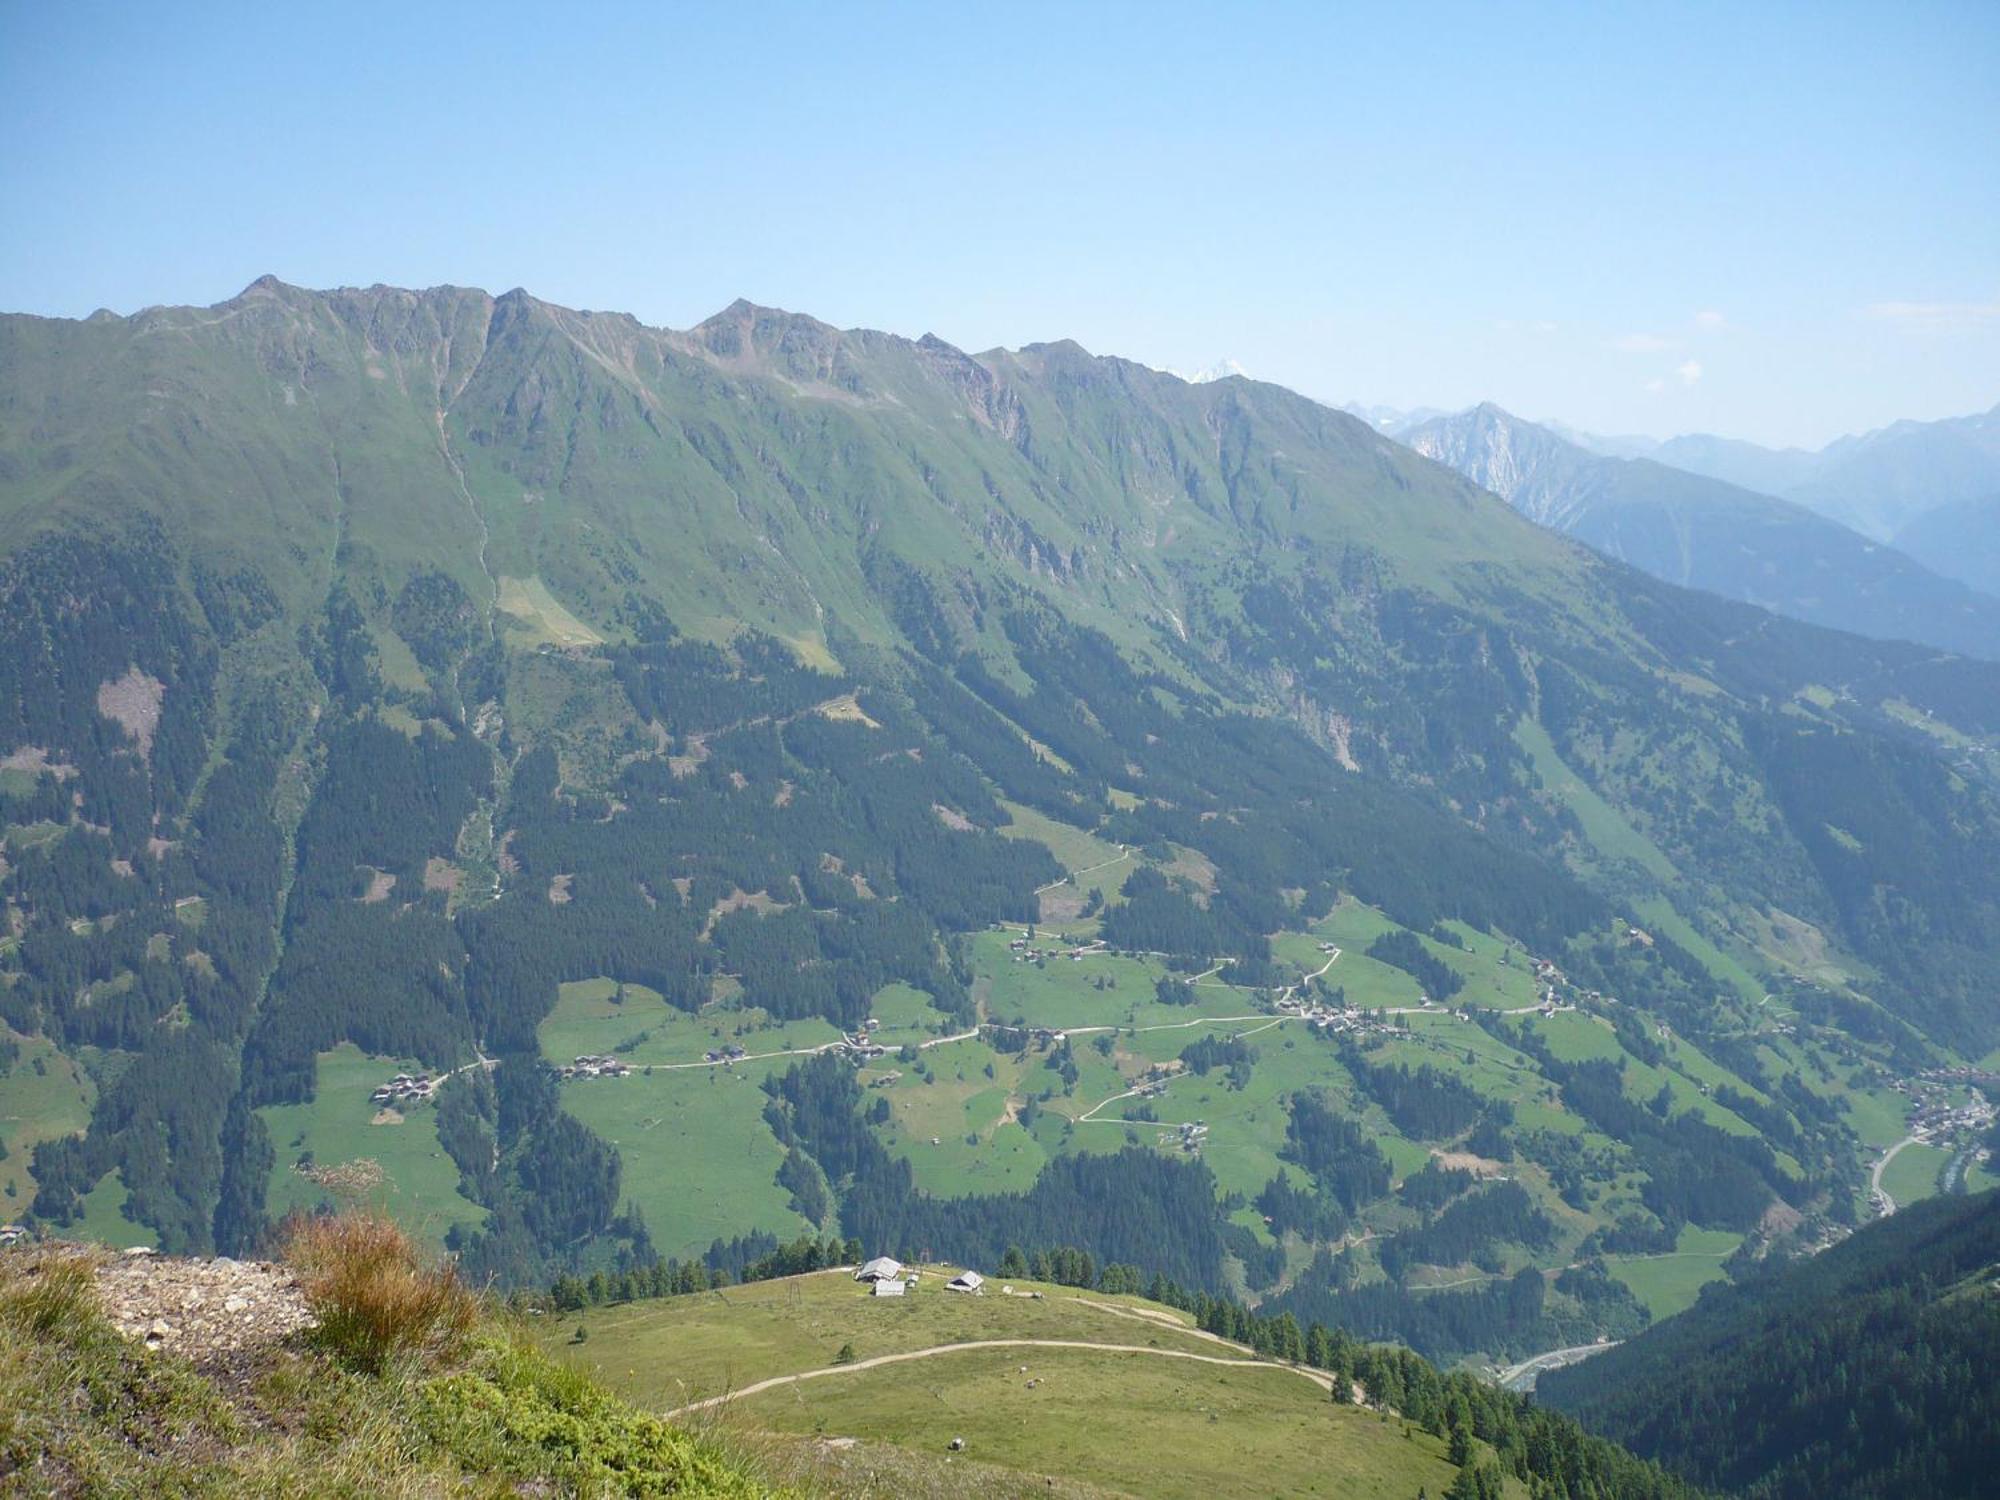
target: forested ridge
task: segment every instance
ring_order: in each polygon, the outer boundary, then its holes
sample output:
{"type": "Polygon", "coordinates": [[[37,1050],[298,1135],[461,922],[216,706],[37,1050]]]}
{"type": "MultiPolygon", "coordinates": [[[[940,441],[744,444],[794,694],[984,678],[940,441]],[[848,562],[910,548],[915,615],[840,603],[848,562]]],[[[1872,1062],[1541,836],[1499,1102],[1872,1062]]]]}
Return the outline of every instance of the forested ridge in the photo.
{"type": "Polygon", "coordinates": [[[2000,1372],[2000,1191],[1916,1203],[1821,1255],[1737,1284],[1712,1286],[1692,1310],[1605,1354],[1541,1378],[1541,1398],[1593,1428],[1701,1484],[1766,1500],[1858,1500],[1916,1495],[1971,1496],[1991,1493],[1990,1460],[2000,1448],[2000,1407],[1993,1395],[2000,1372]]]}

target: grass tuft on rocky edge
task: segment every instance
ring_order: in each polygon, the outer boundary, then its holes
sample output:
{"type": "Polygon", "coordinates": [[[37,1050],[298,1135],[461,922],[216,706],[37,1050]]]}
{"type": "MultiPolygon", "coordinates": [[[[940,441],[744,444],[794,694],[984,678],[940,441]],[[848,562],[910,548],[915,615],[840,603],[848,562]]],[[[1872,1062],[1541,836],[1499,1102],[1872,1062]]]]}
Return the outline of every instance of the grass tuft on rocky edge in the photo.
{"type": "Polygon", "coordinates": [[[431,1496],[509,1494],[755,1497],[775,1495],[740,1456],[632,1407],[536,1350],[515,1326],[460,1285],[448,1266],[425,1264],[394,1228],[377,1221],[335,1221],[295,1240],[296,1264],[320,1328],[307,1335],[216,1360],[179,1358],[120,1334],[105,1317],[95,1286],[96,1258],[73,1247],[37,1247],[0,1253],[0,1495],[431,1496]]]}

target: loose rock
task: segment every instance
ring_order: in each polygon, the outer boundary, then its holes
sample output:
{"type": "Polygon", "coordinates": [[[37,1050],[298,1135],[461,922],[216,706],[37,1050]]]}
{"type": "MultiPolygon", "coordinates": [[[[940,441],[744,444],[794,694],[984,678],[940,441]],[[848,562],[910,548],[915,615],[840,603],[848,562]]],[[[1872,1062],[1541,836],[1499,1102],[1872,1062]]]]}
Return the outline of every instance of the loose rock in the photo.
{"type": "Polygon", "coordinates": [[[122,1333],[204,1364],[258,1345],[273,1343],[311,1324],[311,1317],[294,1274],[284,1265],[221,1258],[205,1260],[151,1255],[121,1257],[98,1266],[97,1283],[107,1317],[122,1333]]]}

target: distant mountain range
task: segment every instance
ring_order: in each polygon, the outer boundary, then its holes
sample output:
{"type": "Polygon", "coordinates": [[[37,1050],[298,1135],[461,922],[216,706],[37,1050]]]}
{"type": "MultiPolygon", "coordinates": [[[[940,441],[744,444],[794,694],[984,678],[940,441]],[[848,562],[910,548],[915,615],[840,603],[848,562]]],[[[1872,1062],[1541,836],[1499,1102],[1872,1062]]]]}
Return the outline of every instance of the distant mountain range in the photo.
{"type": "Polygon", "coordinates": [[[1966,502],[2000,500],[2000,405],[1984,413],[1933,422],[1902,421],[1870,433],[1842,438],[1815,452],[1798,449],[1771,450],[1751,443],[1702,435],[1675,437],[1645,455],[1665,464],[1790,499],[1880,541],[1893,541],[1922,517],[1966,502]]]}
{"type": "Polygon", "coordinates": [[[1560,429],[1566,437],[1605,457],[1648,458],[1666,465],[1795,502],[1876,541],[1887,542],[1938,573],[1987,592],[2000,592],[2000,405],[1987,412],[1933,422],[1901,421],[1873,432],[1842,438],[1819,450],[1773,449],[1738,440],[1695,433],[1657,442],[1643,438],[1603,437],[1560,429]]]}
{"type": "MultiPolygon", "coordinates": [[[[1497,494],[1527,516],[1664,580],[1749,602],[1793,618],[1885,638],[1906,639],[1988,658],[2000,656],[2000,600],[1969,587],[1963,572],[1954,577],[1794,502],[1652,459],[1595,452],[1589,439],[1559,433],[1489,405],[1408,425],[1389,422],[1401,441],[1497,494]]],[[[1955,554],[1960,533],[1976,531],[1983,513],[1959,517],[1955,508],[1928,513],[1938,521],[1924,545],[1936,557],[1955,554]]],[[[1983,512],[1988,540],[1986,576],[1991,577],[1996,517],[1990,505],[1983,512]]],[[[1654,449],[1686,452],[1721,439],[1679,439],[1654,449]]],[[[1772,472],[1786,456],[1760,451],[1772,472]]],[[[1616,439],[1626,454],[1637,440],[1616,439]]],[[[1747,460],[1734,465],[1741,472],[1756,467],[1747,460]]]]}
{"type": "Polygon", "coordinates": [[[1191,372],[1170,369],[1166,371],[1191,384],[1205,384],[1233,377],[1249,378],[1249,372],[1238,362],[1232,358],[1224,358],[1197,371],[1191,372]]]}
{"type": "Polygon", "coordinates": [[[2000,493],[1985,498],[1962,500],[1926,512],[1904,526],[1895,536],[1895,547],[1942,574],[2000,596],[2000,493]]]}
{"type": "MultiPolygon", "coordinates": [[[[1552,419],[1535,425],[1589,453],[1605,459],[1645,460],[1801,506],[1872,541],[1891,545],[1940,575],[1992,594],[2000,589],[2000,405],[1983,413],[1930,422],[1900,421],[1872,432],[1844,437],[1819,449],[1777,448],[1710,434],[1686,434],[1663,440],[1641,435],[1607,435],[1584,431],[1552,419]]],[[[1448,413],[1429,407],[1406,409],[1350,402],[1341,408],[1398,440],[1448,413]]]]}

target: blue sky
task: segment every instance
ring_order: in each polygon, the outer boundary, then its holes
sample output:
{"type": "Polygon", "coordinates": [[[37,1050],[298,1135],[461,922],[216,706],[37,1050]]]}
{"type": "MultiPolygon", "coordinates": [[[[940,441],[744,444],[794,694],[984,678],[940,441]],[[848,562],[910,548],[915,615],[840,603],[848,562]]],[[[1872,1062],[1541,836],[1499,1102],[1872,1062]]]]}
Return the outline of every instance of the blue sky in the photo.
{"type": "Polygon", "coordinates": [[[2000,392],[2000,5],[1193,6],[284,4],[167,6],[0,0],[0,308],[62,315],[224,299],[265,271],[302,285],[471,283],[686,327],[741,295],[823,317],[982,348],[1063,337],[1160,366],[1194,369],[1225,358],[1322,399],[1459,406],[1481,399],[1605,432],[1703,431],[1809,444],[1892,420],[1986,409],[2000,392]]]}

